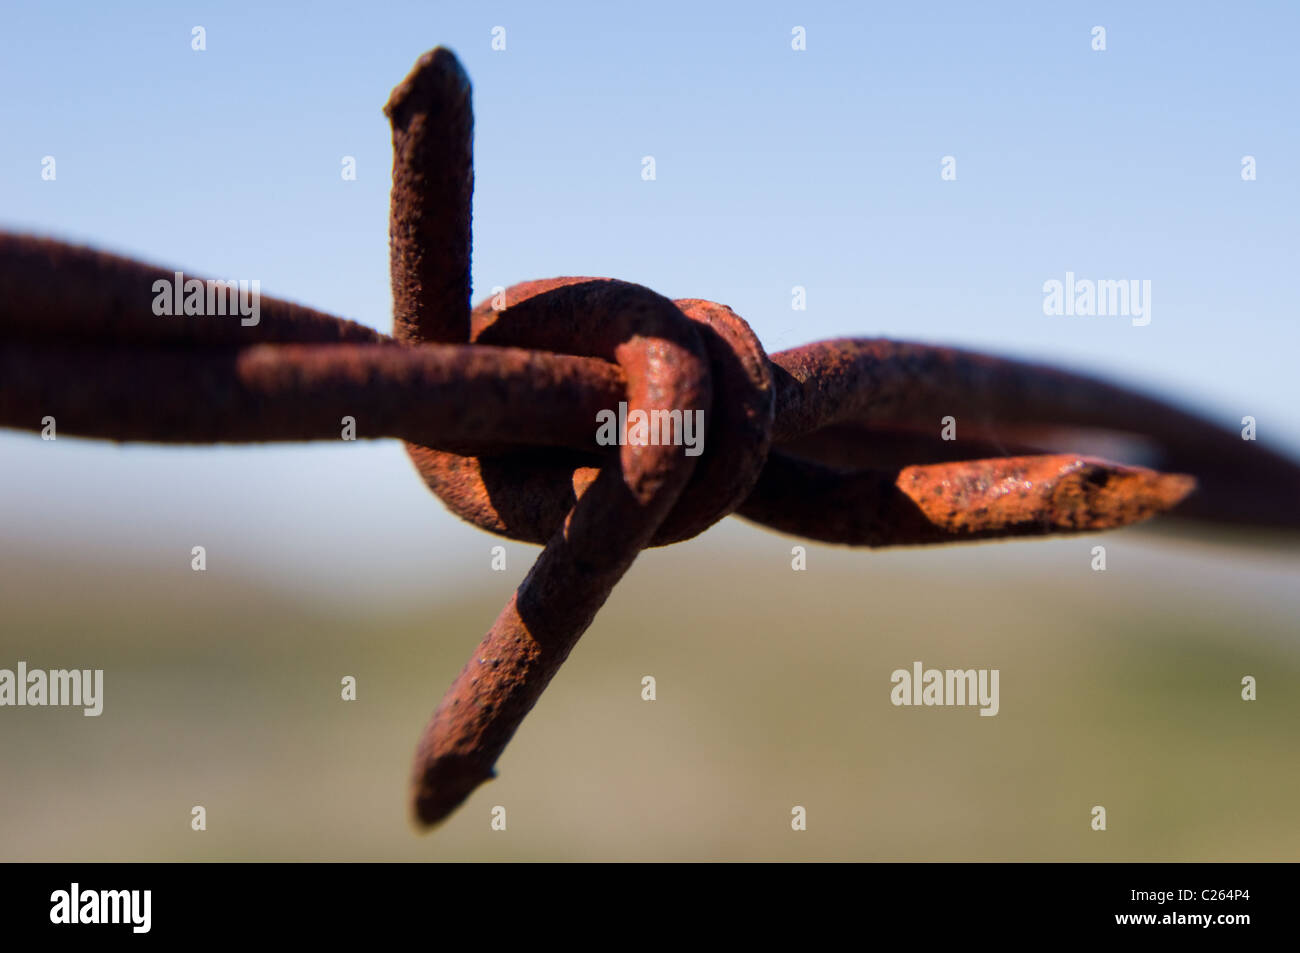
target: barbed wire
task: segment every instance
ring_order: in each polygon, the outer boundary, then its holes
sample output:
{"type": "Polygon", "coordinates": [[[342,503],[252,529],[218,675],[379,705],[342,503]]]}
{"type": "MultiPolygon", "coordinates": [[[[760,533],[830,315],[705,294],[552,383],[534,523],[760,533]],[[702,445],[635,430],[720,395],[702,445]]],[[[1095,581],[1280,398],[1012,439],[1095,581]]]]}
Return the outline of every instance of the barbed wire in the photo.
{"type": "Polygon", "coordinates": [[[1174,509],[1183,519],[1300,529],[1300,466],[1250,440],[1126,388],[1046,367],[947,348],[877,339],[828,340],[768,355],[745,321],[724,305],[700,299],[669,300],[638,284],[573,276],[519,284],[470,309],[472,118],[470,82],[452,52],[439,48],[421,58],[384,107],[392,126],[394,159],[390,225],[394,336],[279,299],[260,297],[258,318],[155,313],[156,284],[184,283],[172,270],[48,239],[0,232],[0,426],[39,431],[53,417],[62,433],[91,438],[170,443],[228,443],[338,439],[344,418],[355,420],[358,438],[401,438],[427,486],[459,517],[508,538],[545,545],[538,559],[436,709],[416,751],[412,800],[417,821],[431,825],[452,813],[492,772],[508,741],[641,549],[687,540],[732,513],[783,532],[833,543],[877,547],[1092,532],[1125,526],[1174,509]],[[626,413],[699,414],[707,441],[698,457],[669,442],[598,441],[595,421],[621,407],[626,413]],[[1160,471],[1064,451],[1096,430],[1138,435],[1159,460],[1160,471]],[[942,439],[938,422],[962,420],[961,439],[942,439]]]}

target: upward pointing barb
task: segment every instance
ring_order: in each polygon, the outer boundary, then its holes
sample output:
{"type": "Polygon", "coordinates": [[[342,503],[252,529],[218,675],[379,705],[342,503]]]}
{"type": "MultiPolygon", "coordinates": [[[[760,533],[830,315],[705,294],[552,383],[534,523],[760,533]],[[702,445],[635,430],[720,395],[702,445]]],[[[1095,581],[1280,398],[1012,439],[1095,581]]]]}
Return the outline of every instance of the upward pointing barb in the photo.
{"type": "Polygon", "coordinates": [[[394,154],[390,225],[391,267],[395,338],[408,343],[463,343],[469,340],[473,120],[470,81],[453,52],[441,47],[422,55],[406,79],[394,89],[384,110],[391,123],[394,154]]]}

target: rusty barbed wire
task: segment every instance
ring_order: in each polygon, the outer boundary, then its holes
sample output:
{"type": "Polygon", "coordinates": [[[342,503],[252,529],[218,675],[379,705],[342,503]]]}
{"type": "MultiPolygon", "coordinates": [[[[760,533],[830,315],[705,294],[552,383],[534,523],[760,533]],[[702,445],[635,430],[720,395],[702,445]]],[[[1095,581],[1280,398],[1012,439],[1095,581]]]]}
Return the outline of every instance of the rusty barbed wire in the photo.
{"type": "Polygon", "coordinates": [[[402,439],[421,477],[453,513],[491,532],[545,548],[436,709],[416,751],[412,799],[415,817],[426,826],[446,818],[486,779],[518,726],[641,549],[686,540],[733,513],[780,531],[829,542],[877,547],[1090,532],[1128,525],[1171,510],[1188,519],[1300,529],[1300,466],[1275,453],[1157,400],[1079,374],[947,348],[875,339],[828,340],[768,356],[746,322],[724,305],[699,299],[669,300],[640,285],[600,278],[558,278],[515,285],[499,300],[470,308],[471,84],[453,54],[441,47],[421,57],[386,105],[395,147],[390,221],[394,336],[278,299],[262,297],[256,325],[213,316],[159,316],[150,309],[155,281],[172,279],[171,270],[43,238],[0,233],[0,426],[36,431],[50,415],[63,433],[93,438],[178,443],[337,440],[342,416],[356,419],[359,437],[402,439]],[[597,415],[624,402],[630,410],[701,411],[708,443],[698,459],[670,444],[602,446],[594,438],[597,415]],[[1068,452],[1093,430],[1140,436],[1159,470],[1068,452]],[[961,440],[941,440],[937,423],[948,414],[963,421],[961,440]]]}

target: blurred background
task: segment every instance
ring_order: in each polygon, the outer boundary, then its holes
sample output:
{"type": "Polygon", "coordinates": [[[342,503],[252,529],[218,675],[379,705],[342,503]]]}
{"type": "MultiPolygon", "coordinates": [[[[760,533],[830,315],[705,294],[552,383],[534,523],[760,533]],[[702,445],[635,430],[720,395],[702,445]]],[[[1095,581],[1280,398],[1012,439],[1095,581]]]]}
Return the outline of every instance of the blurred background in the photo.
{"type": "MultiPolygon", "coordinates": [[[[692,542],[641,556],[507,750],[494,780],[432,836],[416,836],[404,812],[410,756],[427,717],[534,558],[536,548],[506,542],[507,571],[490,571],[491,536],[454,520],[426,490],[397,442],[187,449],[104,443],[0,431],[0,668],[104,668],[106,710],[0,709],[0,859],[599,859],[1295,860],[1300,853],[1297,549],[1291,539],[1136,528],[1096,537],[877,553],[808,545],[808,571],[791,571],[792,540],[732,519],[692,542]],[[889,673],[919,660],[932,667],[1001,669],[1001,714],[890,706],[889,673]],[[808,808],[808,831],[790,831],[791,806],[808,808]],[[508,808],[508,831],[489,830],[492,806],[508,808]],[[189,830],[194,804],[208,808],[208,831],[189,830]],[[207,547],[208,571],[190,571],[192,546],[207,547]],[[1240,700],[1242,676],[1258,678],[1259,700],[1240,700]],[[343,675],[359,679],[355,703],[338,697],[343,675]],[[1108,831],[1089,829],[1092,806],[1107,807],[1108,831]],[[1107,546],[1107,572],[1091,571],[1091,547],[1107,546]],[[642,676],[657,678],[658,700],[641,701],[642,676]]],[[[315,4],[308,15],[254,4],[16,5],[0,38],[0,121],[0,227],[76,241],[206,276],[260,279],[262,290],[387,330],[389,133],[380,107],[420,53],[440,43],[456,50],[475,85],[475,300],[518,280],[562,274],[608,275],[732,305],[772,351],[835,335],[882,336],[955,344],[1082,369],[1179,402],[1232,430],[1254,415],[1262,441],[1300,457],[1294,376],[1297,167],[1295,9],[1277,5],[935,4],[913,11],[848,4],[662,4],[616,12],[600,5],[315,4]],[[1044,316],[1042,284],[1077,277],[1152,280],[1152,321],[1044,316]],[[956,157],[957,181],[939,179],[943,156],[956,157]],[[1241,180],[1244,155],[1257,157],[1258,180],[1241,180]],[[794,285],[807,289],[807,311],[791,310],[794,285]],[[356,181],[340,178],[342,157],[356,157],[356,181]],[[806,28],[807,50],[791,50],[793,27],[806,28]],[[55,156],[57,179],[41,179],[42,157],[55,156]],[[207,50],[191,49],[192,27],[205,27],[207,50]],[[1091,49],[1095,25],[1106,27],[1106,51],[1091,49]]]]}

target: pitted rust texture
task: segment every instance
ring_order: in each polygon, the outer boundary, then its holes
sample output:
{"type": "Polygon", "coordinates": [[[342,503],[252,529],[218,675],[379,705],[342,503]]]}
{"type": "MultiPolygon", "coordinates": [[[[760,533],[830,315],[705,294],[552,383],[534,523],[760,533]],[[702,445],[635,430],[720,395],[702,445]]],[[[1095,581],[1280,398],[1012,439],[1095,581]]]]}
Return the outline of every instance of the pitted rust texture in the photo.
{"type": "Polygon", "coordinates": [[[1099,531],[1136,523],[1179,504],[1196,485],[1193,478],[1070,455],[1012,457],[914,465],[897,469],[837,471],[809,461],[772,455],[756,488],[739,511],[743,516],[784,531],[832,543],[874,547],[915,545],[1099,531]]]}
{"type": "Polygon", "coordinates": [[[449,50],[438,48],[422,56],[406,80],[394,89],[384,110],[391,123],[394,158],[390,221],[390,252],[394,307],[394,337],[404,342],[464,344],[469,337],[471,200],[473,188],[471,84],[460,63],[449,50]]]}
{"type": "MultiPolygon", "coordinates": [[[[490,778],[498,756],[622,575],[651,538],[684,489],[697,463],[673,445],[627,446],[583,490],[528,575],[434,713],[417,753],[413,798],[417,816],[427,824],[443,819],[481,782],[490,778]]],[[[636,409],[700,408],[707,415],[711,402],[709,354],[695,330],[671,302],[637,286],[613,281],[576,283],[556,290],[572,300],[577,336],[572,340],[587,353],[618,363],[627,378],[627,405],[636,409]]]]}
{"type": "Polygon", "coordinates": [[[355,417],[358,437],[401,438],[425,482],[455,514],[504,537],[545,544],[537,561],[435,711],[416,752],[411,801],[420,824],[440,822],[488,777],[506,744],[641,549],[688,539],[733,513],[784,532],[835,543],[877,547],[1092,532],[1128,525],[1170,510],[1198,519],[1300,529],[1300,467],[1276,453],[1161,402],[1114,385],[1045,367],[947,348],[875,339],[828,340],[768,356],[745,321],[724,305],[700,299],[669,300],[640,285],[600,278],[557,278],[521,283],[470,310],[472,123],[469,80],[449,50],[423,56],[387,103],[394,148],[391,230],[394,337],[278,299],[261,297],[259,324],[245,327],[238,318],[154,315],[152,282],[174,277],[171,270],[44,239],[0,233],[0,426],[40,431],[44,415],[55,415],[60,435],[175,443],[338,439],[341,416],[355,417]],[[704,413],[703,455],[692,458],[673,445],[598,445],[595,416],[626,401],[629,408],[704,413]],[[1097,431],[1136,436],[1171,474],[1072,452],[1071,437],[1097,431]],[[957,440],[941,439],[940,420],[956,419],[957,440]]]}
{"type": "MultiPolygon", "coordinates": [[[[748,495],[758,477],[770,440],[773,400],[770,364],[748,325],[727,307],[704,301],[690,300],[674,303],[678,321],[685,317],[707,354],[710,381],[716,392],[711,416],[706,409],[711,441],[682,497],[652,539],[651,545],[663,545],[694,536],[733,511],[748,495]]],[[[468,460],[425,447],[410,447],[412,457],[429,486],[457,514],[483,528],[516,539],[543,544],[558,529],[573,503],[575,472],[589,465],[592,457],[558,453],[520,458],[511,454],[468,460]]],[[[601,279],[566,278],[520,284],[506,290],[506,308],[495,312],[487,302],[473,311],[474,343],[593,355],[591,343],[600,339],[609,316],[608,300],[617,292],[628,308],[659,297],[643,287],[601,279]]],[[[704,407],[683,406],[687,413],[704,407]]],[[[591,452],[600,451],[592,440],[591,452]]]]}

